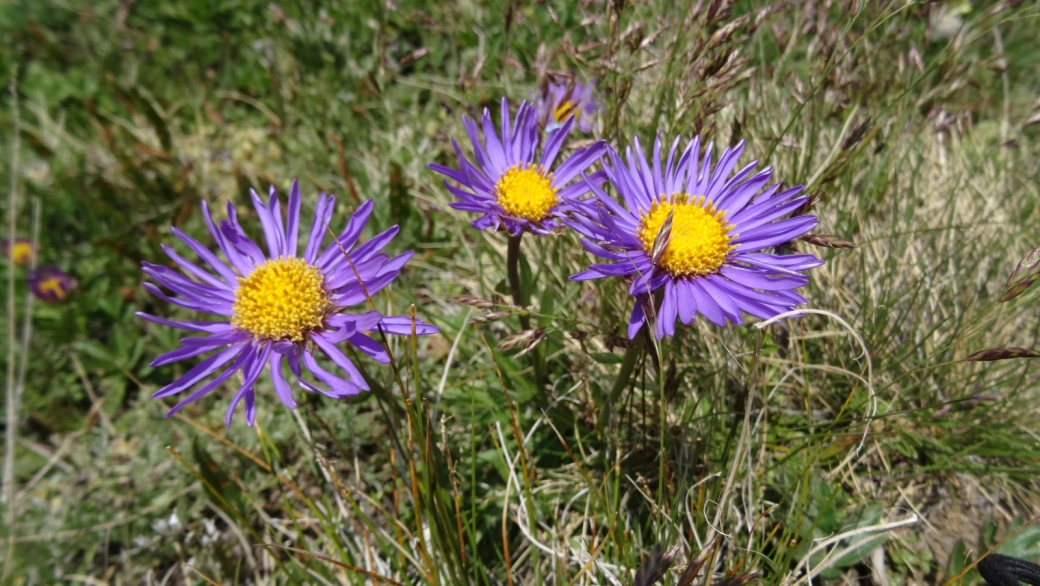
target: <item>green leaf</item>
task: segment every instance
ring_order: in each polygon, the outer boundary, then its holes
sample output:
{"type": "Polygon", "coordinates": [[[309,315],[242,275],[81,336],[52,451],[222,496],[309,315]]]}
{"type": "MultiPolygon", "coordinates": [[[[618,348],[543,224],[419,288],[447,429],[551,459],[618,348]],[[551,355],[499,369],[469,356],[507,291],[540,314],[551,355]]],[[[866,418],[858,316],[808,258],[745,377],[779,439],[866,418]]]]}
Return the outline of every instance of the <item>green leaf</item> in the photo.
{"type": "Polygon", "coordinates": [[[965,546],[963,540],[958,540],[952,549],[946,568],[946,576],[949,578],[954,576],[961,572],[964,567],[966,559],[965,554],[965,546]]]}
{"type": "Polygon", "coordinates": [[[597,362],[603,364],[619,364],[623,361],[622,357],[612,353],[604,352],[592,352],[588,354],[597,362]]]}
{"type": "MultiPolygon", "coordinates": [[[[1019,558],[1029,559],[1033,559],[1040,555],[1040,548],[1037,547],[1040,542],[1040,525],[1033,523],[1020,531],[1001,545],[997,551],[1003,554],[1019,558]]],[[[1009,527],[1006,534],[1010,535],[1022,525],[1022,519],[1016,519],[1009,527]]]]}

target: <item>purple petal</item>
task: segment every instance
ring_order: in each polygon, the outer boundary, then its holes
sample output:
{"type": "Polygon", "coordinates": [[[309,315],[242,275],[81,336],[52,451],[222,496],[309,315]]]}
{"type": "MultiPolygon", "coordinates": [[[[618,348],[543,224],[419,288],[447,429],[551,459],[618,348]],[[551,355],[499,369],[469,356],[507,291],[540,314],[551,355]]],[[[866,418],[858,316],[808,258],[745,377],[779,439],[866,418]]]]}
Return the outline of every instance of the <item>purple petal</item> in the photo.
{"type": "Polygon", "coordinates": [[[221,332],[229,330],[233,327],[227,322],[192,321],[182,322],[172,321],[141,312],[136,312],[135,315],[147,321],[170,327],[191,331],[206,332],[221,332]]]}
{"type": "Polygon", "coordinates": [[[227,282],[232,284],[237,282],[237,276],[226,264],[221,261],[206,247],[178,229],[174,227],[170,227],[171,232],[224,278],[227,282]]]}
{"type": "MultiPolygon", "coordinates": [[[[243,276],[248,276],[255,268],[264,264],[267,259],[258,245],[233,224],[229,221],[221,221],[219,227],[221,232],[229,245],[229,249],[237,251],[244,262],[244,266],[247,267],[243,272],[243,276]]],[[[236,264],[236,268],[241,268],[236,264]]]]}
{"type": "Polygon", "coordinates": [[[279,248],[279,256],[283,255],[286,248],[286,237],[284,224],[282,220],[281,207],[274,185],[270,185],[269,192],[268,209],[270,209],[274,221],[279,248]]]}
{"type": "Polygon", "coordinates": [[[331,217],[335,201],[334,197],[328,197],[324,194],[320,194],[318,199],[315,210],[310,231],[303,258],[309,264],[313,264],[314,258],[318,251],[324,239],[324,230],[331,217]]]}
{"type": "Polygon", "coordinates": [[[362,390],[368,391],[370,389],[360,372],[352,362],[333,344],[326,340],[321,335],[315,335],[310,337],[316,344],[328,357],[331,361],[343,370],[348,373],[351,382],[355,384],[362,390]]]}
{"type": "Polygon", "coordinates": [[[231,303],[218,303],[211,300],[197,300],[181,298],[176,298],[168,296],[152,283],[146,282],[141,285],[153,295],[169,303],[192,310],[207,313],[229,316],[233,314],[231,303]]]}
{"type": "Polygon", "coordinates": [[[688,280],[684,279],[675,280],[678,309],[677,309],[679,318],[682,323],[688,325],[692,323],[695,319],[697,307],[696,301],[688,280]]]}
{"type": "Polygon", "coordinates": [[[189,387],[218,369],[233,358],[243,353],[246,348],[242,346],[232,346],[202,361],[178,379],[153,393],[152,398],[163,398],[177,393],[189,387]]]}
{"type": "Polygon", "coordinates": [[[360,392],[360,388],[355,384],[332,374],[323,369],[309,352],[302,352],[303,363],[307,368],[317,379],[330,387],[331,391],[330,397],[343,398],[355,395],[360,392]]]}
{"type": "Polygon", "coordinates": [[[206,347],[204,346],[196,347],[183,347],[163,354],[153,360],[149,364],[150,367],[156,367],[193,357],[214,350],[217,346],[206,347]]]}
{"type": "Polygon", "coordinates": [[[500,176],[505,173],[508,167],[503,148],[492,122],[489,111],[485,108],[482,123],[484,140],[490,166],[491,175],[496,176],[500,176]]]}
{"type": "Polygon", "coordinates": [[[701,285],[702,279],[692,279],[687,281],[691,292],[695,301],[698,311],[714,324],[720,327],[725,325],[725,316],[722,310],[710,294],[701,285]]]}
{"type": "Polygon", "coordinates": [[[220,386],[234,374],[239,371],[248,356],[248,352],[243,351],[239,353],[238,358],[233,365],[219,375],[212,381],[188,395],[180,401],[166,413],[165,418],[171,417],[184,407],[208,394],[213,390],[220,386]]]}
{"type": "Polygon", "coordinates": [[[271,352],[269,359],[269,369],[272,381],[276,394],[283,404],[291,409],[297,408],[290,385],[286,381],[282,372],[282,362],[283,358],[282,354],[275,352],[271,352]]]}
{"type": "MultiPolygon", "coordinates": [[[[171,232],[188,245],[197,254],[219,273],[230,283],[236,283],[237,276],[207,248],[177,229],[171,227],[171,232]]],[[[232,266],[239,270],[240,274],[245,275],[249,273],[240,270],[239,265],[245,266],[237,252],[232,249],[225,240],[213,221],[207,204],[204,199],[201,204],[204,219],[211,234],[232,266]]]]}
{"type": "Polygon", "coordinates": [[[677,313],[676,287],[674,280],[663,286],[664,292],[655,327],[655,334],[658,339],[669,337],[674,335],[674,327],[677,313]]]}
{"type": "Polygon", "coordinates": [[[238,403],[245,398],[246,419],[247,425],[251,428],[255,420],[255,399],[253,386],[266,364],[270,351],[270,346],[266,344],[251,351],[246,361],[242,366],[244,382],[233,397],[226,413],[225,420],[226,427],[230,428],[234,412],[238,403]]]}
{"type": "Polygon", "coordinates": [[[804,286],[809,281],[807,276],[771,276],[761,271],[752,270],[730,265],[726,265],[719,271],[721,275],[738,284],[748,288],[768,291],[779,290],[789,290],[804,286]]]}
{"type": "Polygon", "coordinates": [[[800,216],[765,225],[741,234],[732,242],[740,245],[740,250],[751,251],[777,245],[794,239],[806,233],[819,223],[814,216],[800,216]]]}
{"type": "Polygon", "coordinates": [[[716,277],[711,276],[697,279],[695,286],[701,287],[718,304],[724,315],[736,324],[742,324],[742,319],[741,312],[730,296],[715,286],[716,277]]]}
{"type": "MultiPolygon", "coordinates": [[[[280,241],[277,226],[271,209],[263,203],[258,194],[252,189],[250,189],[250,195],[255,209],[258,215],[265,238],[268,246],[269,254],[269,258],[277,258],[281,250],[280,241]]],[[[277,198],[273,192],[271,198],[277,198]]],[[[273,191],[273,184],[271,188],[273,191]]]]}
{"type": "MultiPolygon", "coordinates": [[[[314,265],[325,272],[330,261],[333,267],[342,260],[344,250],[349,251],[354,245],[366,226],[373,207],[372,200],[368,200],[355,211],[343,232],[337,238],[321,255],[314,265]]],[[[349,253],[353,256],[361,252],[361,246],[357,251],[349,253]]]]}
{"type": "Polygon", "coordinates": [[[748,203],[771,178],[771,168],[767,167],[746,182],[722,193],[714,202],[717,208],[728,212],[728,220],[733,221],[743,211],[747,209],[748,203]]]}
{"type": "Polygon", "coordinates": [[[629,340],[634,338],[645,321],[645,316],[643,306],[643,298],[641,297],[636,297],[634,306],[630,318],[627,332],[629,340]]]}
{"type": "Polygon", "coordinates": [[[287,229],[287,240],[282,254],[291,257],[295,257],[298,249],[298,238],[300,221],[301,203],[302,199],[298,180],[294,178],[289,195],[288,206],[287,229]]]}
{"type": "Polygon", "coordinates": [[[573,117],[570,117],[562,126],[548,133],[545,145],[540,162],[540,166],[546,170],[550,169],[563,143],[569,134],[573,124],[573,117]]]}
{"type": "Polygon", "coordinates": [[[562,164],[558,168],[554,173],[554,185],[564,185],[579,174],[587,169],[591,165],[601,158],[606,151],[608,145],[603,141],[598,141],[592,145],[581,149],[575,152],[562,164]]]}
{"type": "Polygon", "coordinates": [[[362,333],[355,333],[348,338],[348,341],[357,348],[370,356],[379,362],[387,365],[390,361],[389,357],[384,347],[374,339],[362,333]]]}
{"type": "Polygon", "coordinates": [[[212,274],[180,256],[173,248],[165,244],[160,244],[163,251],[179,266],[186,272],[212,286],[227,289],[233,289],[235,286],[230,284],[226,281],[213,275],[212,274]]]}
{"type": "Polygon", "coordinates": [[[501,124],[502,140],[504,151],[504,156],[506,161],[514,161],[513,157],[512,134],[510,128],[510,114],[507,99],[503,96],[501,100],[500,109],[500,118],[501,124]]]}
{"type": "Polygon", "coordinates": [[[462,121],[474,151],[474,156],[478,166],[485,172],[498,176],[501,172],[496,172],[490,167],[486,151],[483,146],[483,142],[479,138],[479,132],[476,123],[467,116],[463,116],[462,121]]]}

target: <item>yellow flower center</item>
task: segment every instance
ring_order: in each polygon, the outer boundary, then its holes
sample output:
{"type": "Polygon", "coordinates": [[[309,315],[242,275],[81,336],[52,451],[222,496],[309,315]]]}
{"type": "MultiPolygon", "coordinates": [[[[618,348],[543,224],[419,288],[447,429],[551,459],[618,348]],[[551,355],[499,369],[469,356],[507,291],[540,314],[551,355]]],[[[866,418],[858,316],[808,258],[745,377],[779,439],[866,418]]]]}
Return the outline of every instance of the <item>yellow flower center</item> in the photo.
{"type": "Polygon", "coordinates": [[[24,265],[28,263],[32,257],[33,253],[33,249],[30,242],[22,241],[18,241],[14,243],[12,250],[12,254],[14,261],[17,265],[24,265]]]}
{"type": "Polygon", "coordinates": [[[566,100],[559,105],[553,112],[553,122],[561,123],[565,121],[569,116],[573,115],[576,123],[577,122],[581,111],[577,107],[577,103],[569,100],[566,100]]]}
{"type": "Polygon", "coordinates": [[[727,256],[737,246],[729,244],[736,235],[729,234],[732,227],[724,218],[726,211],[718,211],[712,202],[704,197],[678,193],[670,196],[662,196],[652,204],[650,211],[642,216],[638,236],[647,255],[652,257],[655,241],[671,211],[672,225],[667,243],[656,264],[675,277],[700,276],[715,272],[724,262],[727,256]]]}
{"type": "Polygon", "coordinates": [[[538,222],[546,218],[554,205],[558,202],[557,189],[552,187],[552,175],[547,173],[540,167],[524,164],[511,167],[502,175],[495,186],[495,190],[498,203],[507,214],[533,222],[538,222]]]}
{"type": "Polygon", "coordinates": [[[51,277],[40,281],[37,287],[42,296],[46,296],[48,293],[53,295],[53,298],[57,300],[64,300],[68,293],[68,292],[65,288],[64,283],[60,277],[51,277]]]}
{"type": "Polygon", "coordinates": [[[263,340],[302,342],[309,333],[322,327],[325,318],[332,309],[333,305],[324,286],[324,277],[317,268],[298,258],[279,257],[268,261],[256,269],[247,277],[239,278],[231,322],[233,326],[263,340]]]}

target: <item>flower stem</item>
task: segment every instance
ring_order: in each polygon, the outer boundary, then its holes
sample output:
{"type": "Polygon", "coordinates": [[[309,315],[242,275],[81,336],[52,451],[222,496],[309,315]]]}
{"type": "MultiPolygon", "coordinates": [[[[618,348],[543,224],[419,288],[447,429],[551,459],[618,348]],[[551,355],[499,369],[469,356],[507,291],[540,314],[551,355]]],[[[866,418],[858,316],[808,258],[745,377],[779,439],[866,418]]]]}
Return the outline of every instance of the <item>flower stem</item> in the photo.
{"type": "MultiPolygon", "coordinates": [[[[523,307],[527,305],[522,285],[519,268],[520,252],[520,248],[523,232],[514,236],[510,235],[508,240],[507,257],[507,274],[514,304],[523,307]]],[[[528,315],[520,315],[519,317],[522,328],[526,330],[531,328],[528,315]]]]}
{"type": "Polygon", "coordinates": [[[618,401],[627,384],[645,344],[643,332],[639,332],[634,340],[632,345],[627,349],[622,362],[620,371],[610,392],[609,403],[612,407],[618,401]]]}
{"type": "MultiPolygon", "coordinates": [[[[507,274],[514,304],[526,308],[528,304],[528,300],[524,290],[519,268],[520,254],[520,249],[523,232],[509,236],[507,251],[507,274]]],[[[541,348],[535,347],[530,355],[534,371],[535,384],[539,389],[543,388],[546,381],[546,370],[541,348]]],[[[518,316],[522,330],[531,330],[530,316],[522,314],[518,316]]]]}

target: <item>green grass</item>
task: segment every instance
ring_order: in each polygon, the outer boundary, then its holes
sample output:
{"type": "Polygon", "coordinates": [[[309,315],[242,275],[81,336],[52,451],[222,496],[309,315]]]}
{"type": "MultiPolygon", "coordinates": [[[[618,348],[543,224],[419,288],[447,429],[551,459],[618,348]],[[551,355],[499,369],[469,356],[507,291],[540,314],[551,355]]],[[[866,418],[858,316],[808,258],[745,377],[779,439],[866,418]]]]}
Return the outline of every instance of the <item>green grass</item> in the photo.
{"type": "MultiPolygon", "coordinates": [[[[1040,347],[1035,292],[998,304],[1008,273],[1037,244],[1040,125],[1028,125],[1040,85],[1036,5],[838,2],[807,8],[800,3],[619,1],[309,2],[53,0],[0,5],[0,78],[17,80],[20,146],[15,177],[19,236],[31,236],[33,205],[40,206],[39,261],[56,264],[79,280],[79,289],[61,305],[31,305],[31,340],[13,349],[28,364],[16,420],[14,495],[2,526],[5,583],[204,584],[644,584],[657,549],[680,548],[661,584],[677,584],[687,561],[722,534],[710,564],[717,578],[754,571],[765,584],[844,583],[885,575],[891,584],[941,584],[1007,536],[1002,552],[1040,559],[1040,530],[1027,523],[1039,513],[1038,374],[1032,361],[964,362],[973,351],[998,346],[1040,347]],[[451,137],[465,137],[459,116],[526,99],[558,71],[597,79],[603,104],[597,135],[621,149],[634,138],[699,134],[724,146],[747,140],[743,161],[769,161],[778,179],[817,195],[818,232],[854,241],[854,250],[797,245],[826,259],[804,292],[816,314],[759,328],[695,324],[659,346],[661,367],[645,352],[616,404],[607,400],[625,351],[615,347],[633,303],[621,282],[569,282],[592,261],[572,234],[524,240],[522,273],[531,296],[531,323],[548,333],[539,350],[548,384],[538,386],[531,360],[494,347],[521,328],[518,317],[474,325],[483,311],[458,302],[457,295],[508,300],[505,235],[472,231],[427,162],[452,163],[451,137]],[[305,394],[295,413],[281,407],[267,381],[260,386],[258,426],[222,426],[231,385],[169,419],[151,393],[184,372],[185,365],[149,368],[150,359],[177,346],[178,334],[135,319],[134,311],[185,317],[141,288],[140,261],[160,262],[171,225],[204,236],[198,201],[237,203],[245,225],[256,225],[246,194],[273,184],[284,192],[294,176],[301,180],[306,218],[320,190],[338,195],[337,226],[363,198],[377,202],[369,234],[400,224],[393,252],[417,250],[408,270],[373,303],[438,325],[440,336],[392,342],[403,385],[382,364],[358,360],[378,390],[343,402],[305,394]]],[[[13,161],[14,103],[6,90],[0,98],[4,161],[13,161]]],[[[14,322],[23,333],[24,268],[18,266],[14,322]]]]}

